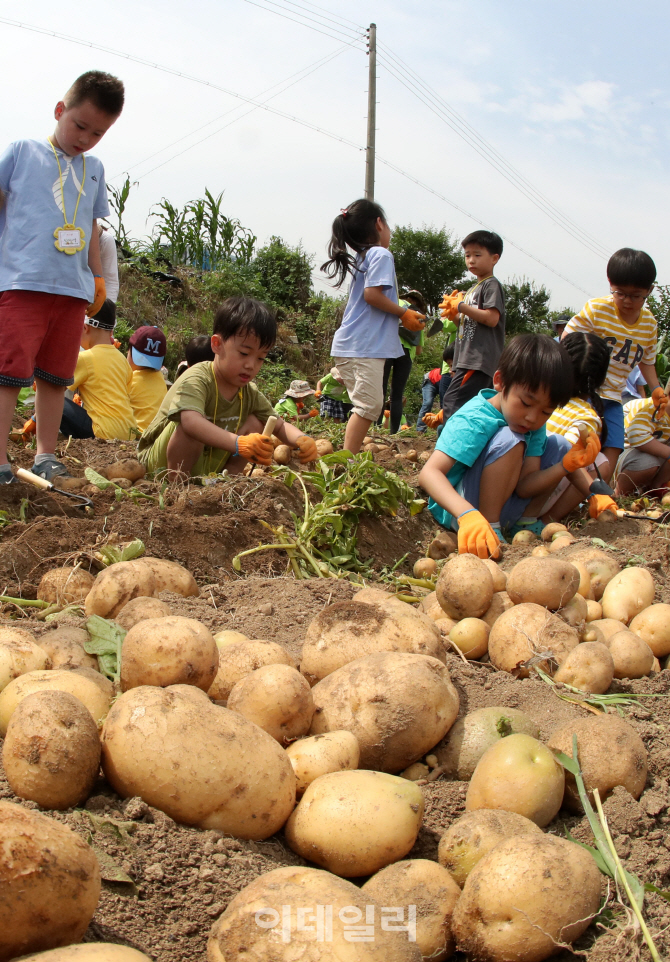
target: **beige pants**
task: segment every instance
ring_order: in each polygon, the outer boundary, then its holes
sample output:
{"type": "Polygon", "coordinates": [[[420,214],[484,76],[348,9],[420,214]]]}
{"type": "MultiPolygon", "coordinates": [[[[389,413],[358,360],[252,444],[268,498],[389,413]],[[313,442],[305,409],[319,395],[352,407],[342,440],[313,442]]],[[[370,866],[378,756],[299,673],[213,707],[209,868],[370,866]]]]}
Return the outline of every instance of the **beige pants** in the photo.
{"type": "Polygon", "coordinates": [[[349,395],[355,413],[367,420],[376,421],[382,410],[384,401],[383,392],[383,376],[385,360],[378,358],[349,358],[335,357],[335,363],[349,395]]]}

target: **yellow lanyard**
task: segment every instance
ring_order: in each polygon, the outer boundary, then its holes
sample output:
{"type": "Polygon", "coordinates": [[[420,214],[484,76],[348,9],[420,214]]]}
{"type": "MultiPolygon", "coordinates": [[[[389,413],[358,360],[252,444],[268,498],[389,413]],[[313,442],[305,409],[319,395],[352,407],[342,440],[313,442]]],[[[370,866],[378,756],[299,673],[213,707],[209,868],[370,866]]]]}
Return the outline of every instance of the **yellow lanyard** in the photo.
{"type": "MultiPolygon", "coordinates": [[[[216,426],[216,422],[218,409],[219,391],[214,366],[214,362],[210,362],[211,364],[212,375],[214,380],[216,395],[213,422],[214,426],[216,426]]],[[[240,402],[240,411],[235,433],[237,434],[241,425],[243,410],[243,388],[239,388],[237,396],[240,402]]],[[[211,466],[213,450],[210,446],[208,461],[208,475],[212,476],[211,466]]]]}
{"type": "MultiPolygon", "coordinates": [[[[76,218],[79,204],[83,191],[84,184],[86,176],[86,161],[85,154],[82,154],[83,166],[83,174],[75,207],[73,219],[71,224],[68,222],[65,207],[65,200],[63,179],[62,170],[57,152],[50,138],[48,141],[51,147],[57,162],[59,173],[60,188],[63,207],[64,227],[67,229],[74,229],[76,222],[76,218]]],[[[73,177],[74,175],[74,167],[73,169],[73,177]]]]}

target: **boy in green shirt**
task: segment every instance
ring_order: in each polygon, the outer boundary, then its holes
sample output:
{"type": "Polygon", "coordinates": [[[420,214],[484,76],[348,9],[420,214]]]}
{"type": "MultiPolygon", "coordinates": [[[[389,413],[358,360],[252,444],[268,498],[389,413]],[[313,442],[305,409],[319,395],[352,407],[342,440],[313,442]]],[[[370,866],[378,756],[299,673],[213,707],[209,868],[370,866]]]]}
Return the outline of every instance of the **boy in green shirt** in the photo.
{"type": "Polygon", "coordinates": [[[315,407],[306,412],[304,410],[308,399],[314,395],[314,391],[306,381],[300,380],[293,380],[283,396],[275,405],[275,412],[279,415],[294,421],[302,421],[318,415],[318,411],[315,407]]]}
{"type": "MultiPolygon", "coordinates": [[[[150,472],[166,471],[169,481],[218,473],[225,467],[230,474],[240,474],[248,461],[265,465],[272,464],[273,441],[261,433],[267,419],[275,413],[273,407],[253,382],[276,339],[276,319],[266,305],[250,298],[229,297],[215,314],[211,344],[215,360],[200,362],[187,370],[168,392],[156,416],[143,434],[138,447],[138,456],[150,472]]],[[[318,458],[314,440],[279,418],[273,432],[283,443],[298,448],[301,462],[307,463],[318,458]]]]}
{"type": "Polygon", "coordinates": [[[328,374],[321,378],[317,383],[315,394],[315,398],[320,400],[320,414],[322,418],[328,417],[339,423],[346,421],[353,407],[343,380],[337,367],[333,366],[328,374]]]}

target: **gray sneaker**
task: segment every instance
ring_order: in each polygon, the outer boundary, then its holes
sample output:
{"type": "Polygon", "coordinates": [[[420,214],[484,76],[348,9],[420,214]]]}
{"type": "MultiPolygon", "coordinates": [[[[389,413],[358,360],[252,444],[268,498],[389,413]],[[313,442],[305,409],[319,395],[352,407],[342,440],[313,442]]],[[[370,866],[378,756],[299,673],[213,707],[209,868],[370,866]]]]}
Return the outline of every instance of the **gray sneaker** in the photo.
{"type": "Polygon", "coordinates": [[[0,485],[13,484],[18,483],[16,478],[10,469],[5,469],[0,472],[0,485]]]}
{"type": "Polygon", "coordinates": [[[34,463],[30,469],[32,473],[52,483],[56,477],[69,478],[71,477],[65,465],[59,462],[54,456],[47,461],[43,461],[39,466],[34,463]]]}

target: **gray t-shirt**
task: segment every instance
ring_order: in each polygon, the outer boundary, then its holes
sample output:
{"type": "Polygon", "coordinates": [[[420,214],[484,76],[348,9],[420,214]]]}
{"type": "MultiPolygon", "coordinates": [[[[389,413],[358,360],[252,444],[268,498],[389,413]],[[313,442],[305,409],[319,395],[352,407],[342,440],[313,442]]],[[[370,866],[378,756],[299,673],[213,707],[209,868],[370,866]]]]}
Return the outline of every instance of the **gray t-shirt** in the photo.
{"type": "Polygon", "coordinates": [[[460,369],[481,371],[492,377],[496,370],[504,346],[505,328],[505,301],[503,288],[497,278],[490,276],[469,289],[464,299],[465,303],[484,310],[496,309],[501,313],[498,323],[493,329],[461,314],[460,324],[455,344],[455,352],[452,370],[460,369]]]}

